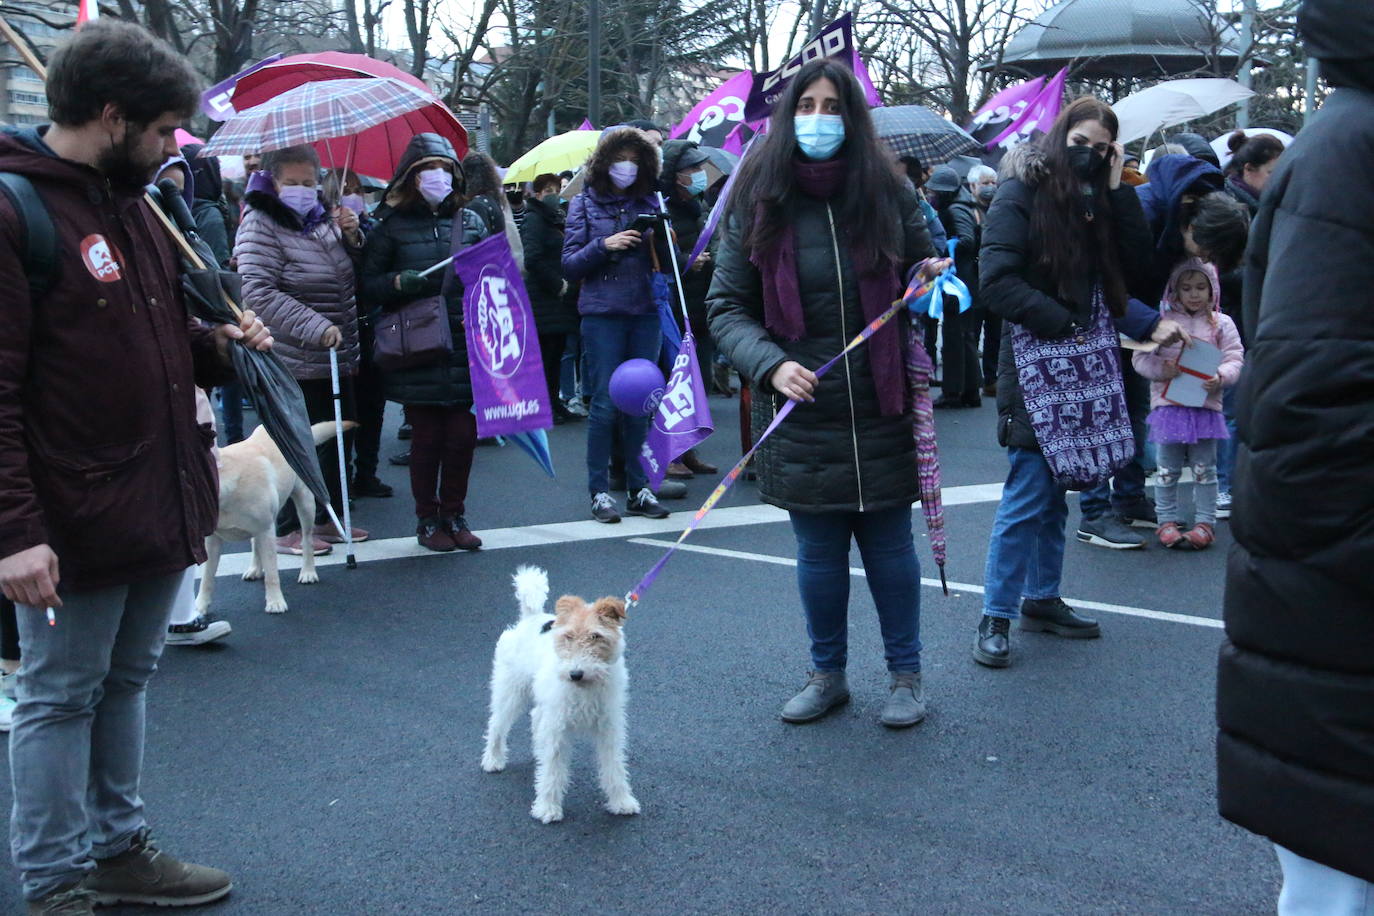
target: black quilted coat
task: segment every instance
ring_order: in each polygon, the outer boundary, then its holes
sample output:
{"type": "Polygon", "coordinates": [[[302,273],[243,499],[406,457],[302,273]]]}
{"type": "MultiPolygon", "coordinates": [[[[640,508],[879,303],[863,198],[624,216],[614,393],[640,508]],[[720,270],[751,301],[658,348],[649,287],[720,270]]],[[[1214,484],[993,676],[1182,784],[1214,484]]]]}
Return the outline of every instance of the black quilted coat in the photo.
{"type": "Polygon", "coordinates": [[[1365,0],[1307,0],[1298,24],[1336,89],[1280,160],[1261,200],[1246,257],[1244,310],[1249,337],[1238,411],[1239,437],[1232,526],[1237,545],[1229,557],[1225,605],[1226,636],[1218,666],[1218,796],[1221,815],[1309,859],[1374,882],[1374,306],[1374,229],[1369,220],[1374,174],[1348,164],[1368,161],[1374,148],[1374,11],[1365,0]],[[1349,48],[1332,63],[1323,52],[1349,48]]]}
{"type": "MultiPolygon", "coordinates": [[[[861,345],[820,380],[814,403],[799,405],[761,449],[755,460],[762,500],[785,509],[811,512],[879,510],[917,501],[918,491],[911,416],[881,416],[866,347],[861,345]]],[[[846,234],[832,223],[827,202],[799,195],[793,219],[799,279],[807,336],[798,342],[775,338],[765,329],[761,278],[742,242],[740,225],[732,219],[722,239],[707,303],[711,334],[731,363],[756,385],[754,423],[756,436],[786,400],[763,383],[783,361],[794,360],[813,371],[836,354],[866,325],[859,297],[858,277],[851,262],[846,234]]],[[[914,191],[904,190],[900,203],[901,222],[890,229],[904,238],[904,270],[922,258],[935,255],[914,191]]],[[[895,323],[881,333],[907,333],[895,323]]]]}

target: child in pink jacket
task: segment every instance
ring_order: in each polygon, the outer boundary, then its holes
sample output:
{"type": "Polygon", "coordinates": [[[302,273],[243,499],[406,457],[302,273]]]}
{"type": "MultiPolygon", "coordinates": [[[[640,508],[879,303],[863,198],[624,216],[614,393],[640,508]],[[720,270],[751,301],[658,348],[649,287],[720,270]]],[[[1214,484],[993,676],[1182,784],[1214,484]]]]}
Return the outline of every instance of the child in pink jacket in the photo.
{"type": "Polygon", "coordinates": [[[1167,285],[1161,309],[1165,317],[1175,320],[1195,339],[1211,343],[1223,352],[1217,374],[1202,383],[1209,394],[1202,408],[1175,405],[1163,397],[1167,383],[1180,374],[1178,362],[1183,346],[1173,345],[1151,353],[1137,351],[1133,356],[1133,367],[1151,382],[1150,441],[1157,443],[1158,479],[1154,493],[1158,525],[1157,535],[1162,546],[1203,550],[1212,543],[1216,514],[1217,480],[1216,462],[1218,441],[1230,438],[1222,414],[1222,389],[1236,384],[1243,364],[1243,347],[1233,320],[1220,311],[1218,279],[1214,267],[1194,257],[1179,263],[1167,285]],[[1194,470],[1195,526],[1185,532],[1180,528],[1177,493],[1179,477],[1185,464],[1194,470]]]}

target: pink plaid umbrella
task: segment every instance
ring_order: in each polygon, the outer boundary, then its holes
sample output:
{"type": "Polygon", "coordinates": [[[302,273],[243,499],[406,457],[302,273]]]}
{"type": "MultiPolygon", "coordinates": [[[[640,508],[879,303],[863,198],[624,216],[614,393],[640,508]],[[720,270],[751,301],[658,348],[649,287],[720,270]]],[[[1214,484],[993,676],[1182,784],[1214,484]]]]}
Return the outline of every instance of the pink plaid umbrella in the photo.
{"type": "MultiPolygon", "coordinates": [[[[312,143],[329,151],[322,157],[331,165],[349,165],[356,170],[371,173],[361,159],[373,148],[371,130],[383,129],[407,140],[414,134],[434,130],[432,118],[438,108],[451,119],[452,115],[430,93],[389,76],[305,82],[263,103],[234,115],[212,138],[200,155],[212,156],[253,153],[312,143]],[[339,143],[336,153],[329,141],[350,139],[339,143]]],[[[395,170],[392,162],[376,174],[389,175],[395,170]]],[[[392,143],[379,146],[389,160],[392,143]]]]}

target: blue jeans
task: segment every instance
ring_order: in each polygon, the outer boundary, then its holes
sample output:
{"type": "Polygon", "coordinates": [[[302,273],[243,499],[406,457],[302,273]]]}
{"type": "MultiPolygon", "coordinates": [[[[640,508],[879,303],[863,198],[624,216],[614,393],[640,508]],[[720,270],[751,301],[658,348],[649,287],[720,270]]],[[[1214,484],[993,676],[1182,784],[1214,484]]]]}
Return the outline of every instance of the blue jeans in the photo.
{"type": "Polygon", "coordinates": [[[1129,356],[1123,356],[1123,377],[1126,403],[1136,448],[1133,460],[1118,471],[1110,480],[1090,490],[1083,491],[1080,496],[1080,509],[1084,519],[1097,519],[1114,508],[1118,511],[1146,500],[1145,489],[1146,472],[1145,466],[1148,432],[1147,418],[1150,410],[1149,382],[1132,369],[1129,356]]]}
{"type": "Polygon", "coordinates": [[[44,609],[18,605],[17,614],[22,660],[17,680],[17,703],[9,745],[14,800],[10,836],[13,860],[22,877],[24,896],[32,901],[81,878],[94,867],[92,860],[109,858],[125,851],[136,832],[146,826],[139,788],[143,757],[146,687],[163,649],[167,628],[184,573],[180,572],[123,586],[60,594],[65,605],[56,610],[56,625],[48,626],[44,609]]]}
{"type": "Polygon", "coordinates": [[[1217,467],[1218,488],[1220,493],[1230,493],[1236,453],[1237,433],[1235,406],[1237,387],[1233,385],[1223,390],[1223,417],[1231,438],[1218,442],[1217,467]]]}
{"type": "Polygon", "coordinates": [[[878,612],[888,669],[893,672],[916,672],[920,670],[920,572],[913,542],[910,505],[872,512],[789,513],[798,547],[797,573],[802,605],[806,616],[813,668],[819,671],[842,671],[847,664],[848,604],[850,582],[849,557],[851,537],[858,545],[871,594],[878,612]]]}
{"type": "Polygon", "coordinates": [[[609,468],[614,428],[619,425],[628,491],[635,494],[648,484],[639,460],[647,429],[648,418],[630,416],[618,410],[610,399],[609,382],[615,369],[630,358],[642,358],[656,363],[661,345],[660,318],[656,313],[639,316],[596,315],[582,317],[581,331],[585,370],[583,394],[590,393],[592,398],[587,429],[587,459],[589,492],[593,494],[609,491],[609,468]]]}
{"type": "Polygon", "coordinates": [[[985,572],[984,615],[1014,619],[1019,617],[1021,598],[1044,599],[1059,597],[1065,546],[1065,528],[1068,511],[1066,491],[1056,484],[1047,462],[1039,451],[1013,447],[1008,449],[1010,469],[993,524],[985,572]]]}
{"type": "Polygon", "coordinates": [[[1278,916],[1374,916],[1374,883],[1362,879],[1300,856],[1277,844],[1273,844],[1282,868],[1283,883],[1278,902],[1278,916]]]}
{"type": "Polygon", "coordinates": [[[581,335],[575,331],[567,334],[564,351],[561,358],[560,373],[559,396],[566,401],[582,394],[580,382],[584,374],[582,364],[581,335]]]}
{"type": "Polygon", "coordinates": [[[219,388],[220,424],[219,446],[223,446],[237,443],[245,438],[243,430],[243,403],[244,392],[241,382],[233,381],[219,388]]]}

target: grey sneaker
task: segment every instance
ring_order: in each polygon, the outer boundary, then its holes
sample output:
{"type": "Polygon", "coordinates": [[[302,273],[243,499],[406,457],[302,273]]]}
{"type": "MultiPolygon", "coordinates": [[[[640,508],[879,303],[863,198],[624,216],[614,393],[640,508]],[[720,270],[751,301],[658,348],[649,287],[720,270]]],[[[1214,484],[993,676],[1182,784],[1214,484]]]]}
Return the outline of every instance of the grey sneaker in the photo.
{"type": "Polygon", "coordinates": [[[1219,520],[1230,518],[1232,509],[1232,495],[1228,492],[1218,492],[1216,503],[1216,518],[1219,520]]]}
{"type": "Polygon", "coordinates": [[[923,698],[922,675],[918,672],[908,672],[891,674],[890,695],[883,709],[880,720],[883,725],[889,728],[904,728],[916,725],[926,717],[926,709],[923,698]]]}
{"type": "Polygon", "coordinates": [[[40,899],[28,901],[27,908],[28,916],[94,916],[94,897],[80,881],[72,885],[49,894],[40,899]]]}
{"type": "Polygon", "coordinates": [[[225,637],[232,632],[232,626],[226,621],[214,619],[207,615],[202,615],[186,623],[169,625],[165,645],[173,646],[177,645],[188,646],[202,645],[225,637]]]}
{"type": "Polygon", "coordinates": [[[162,852],[154,843],[148,829],[144,828],[137,834],[128,850],[111,858],[97,861],[95,870],[85,879],[85,888],[93,894],[96,905],[105,906],[124,904],[178,907],[203,905],[222,898],[230,893],[232,886],[230,875],[218,869],[181,862],[162,852]]]}
{"type": "Polygon", "coordinates": [[[1077,539],[1081,542],[1111,549],[1138,549],[1144,546],[1144,538],[1133,531],[1112,512],[1094,519],[1082,518],[1076,532],[1077,539]]]}
{"type": "Polygon", "coordinates": [[[827,672],[812,671],[804,688],[785,705],[781,713],[782,721],[797,724],[811,722],[821,718],[833,709],[848,702],[850,698],[844,671],[827,672]]]}

